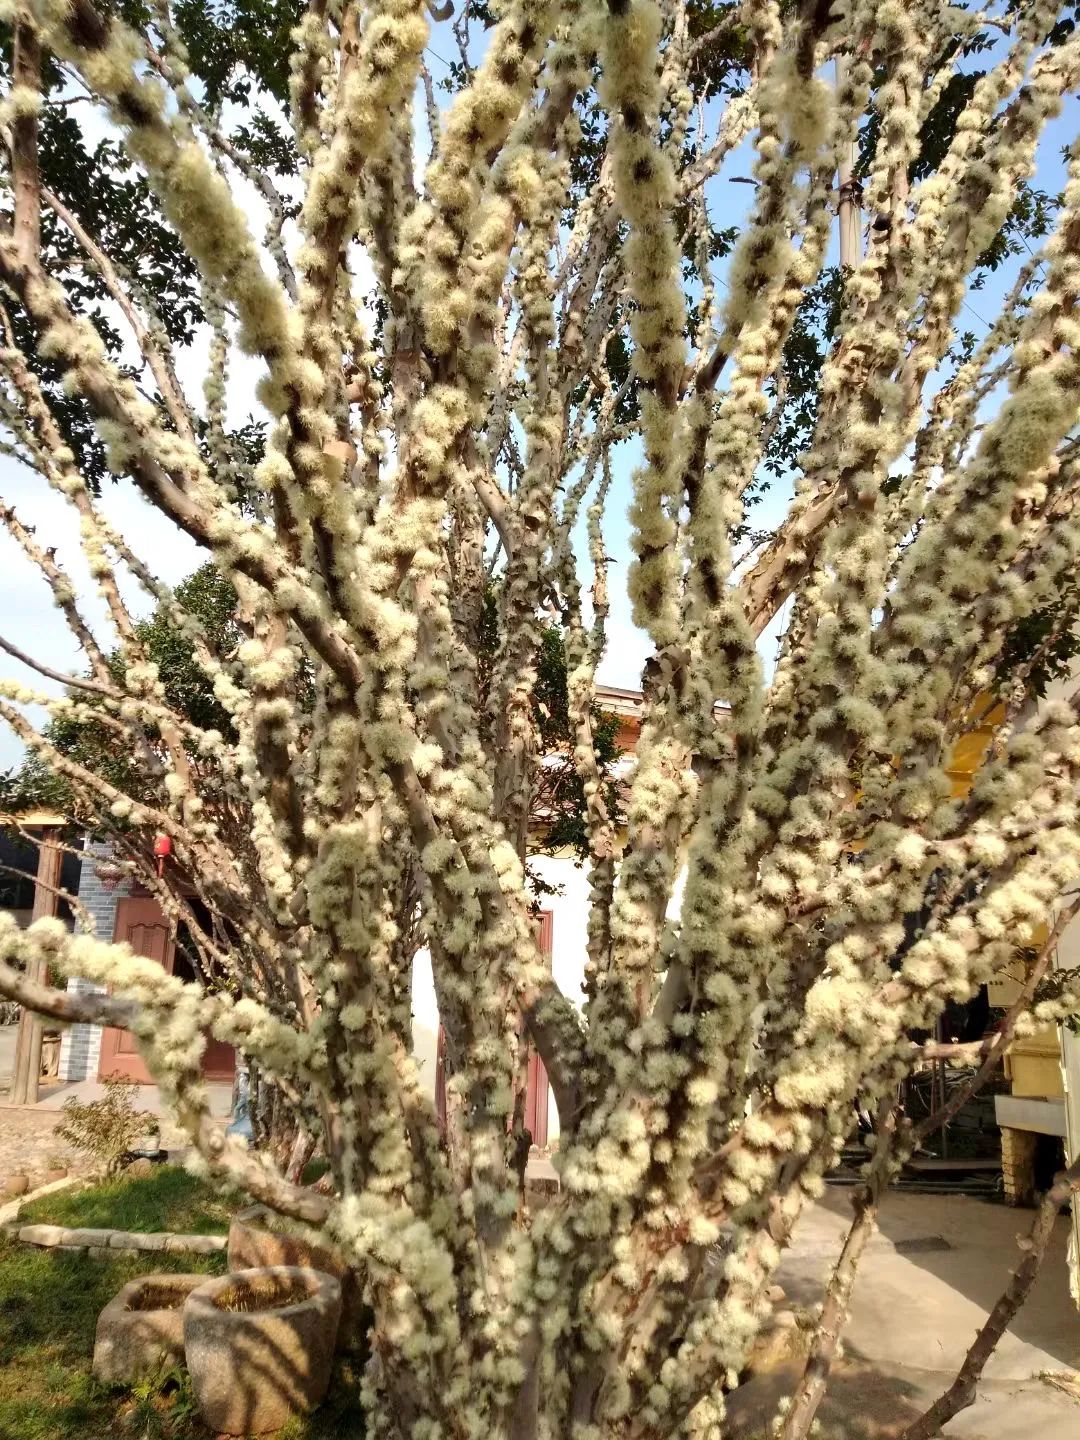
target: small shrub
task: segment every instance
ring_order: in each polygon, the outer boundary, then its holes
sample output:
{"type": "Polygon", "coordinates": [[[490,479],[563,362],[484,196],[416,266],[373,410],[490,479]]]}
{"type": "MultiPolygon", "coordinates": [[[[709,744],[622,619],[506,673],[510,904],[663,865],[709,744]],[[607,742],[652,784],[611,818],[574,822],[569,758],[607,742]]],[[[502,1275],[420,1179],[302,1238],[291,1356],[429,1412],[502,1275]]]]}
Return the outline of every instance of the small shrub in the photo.
{"type": "Polygon", "coordinates": [[[157,1118],[150,1112],[136,1109],[133,1102],[136,1086],[133,1081],[117,1076],[105,1078],[105,1094],[101,1099],[84,1103],[73,1097],[66,1099],[63,1108],[65,1119],[55,1132],[58,1137],[99,1162],[107,1175],[115,1175],[135,1141],[146,1132],[157,1128],[157,1118]]]}

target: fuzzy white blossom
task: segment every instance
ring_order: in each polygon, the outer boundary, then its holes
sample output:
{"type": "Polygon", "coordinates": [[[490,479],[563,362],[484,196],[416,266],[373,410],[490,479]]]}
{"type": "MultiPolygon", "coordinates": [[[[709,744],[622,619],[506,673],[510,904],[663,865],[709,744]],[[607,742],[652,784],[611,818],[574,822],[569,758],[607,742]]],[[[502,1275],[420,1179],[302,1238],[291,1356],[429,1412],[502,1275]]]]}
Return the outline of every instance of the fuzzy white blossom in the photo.
{"type": "MultiPolygon", "coordinates": [[[[718,18],[655,0],[499,0],[481,37],[453,18],[462,58],[442,108],[425,60],[449,42],[438,5],[407,0],[308,6],[274,75],[290,111],[271,120],[252,98],[211,105],[180,15],[48,0],[0,7],[12,33],[11,82],[3,98],[10,220],[0,237],[0,444],[69,507],[93,594],[6,501],[0,517],[85,659],[65,678],[0,632],[17,672],[0,680],[0,714],[83,824],[191,941],[197,978],[185,981],[129,947],[46,920],[22,930],[0,915],[0,988],[65,1021],[98,1019],[130,1029],[204,1168],[270,1204],[354,1265],[374,1321],[361,1398],[376,1439],[722,1440],[726,1403],[764,1321],[779,1255],[840,1156],[858,1105],[885,1114],[937,1017],[1036,951],[1008,1035],[1068,1020],[1080,1007],[1075,976],[1044,982],[1060,897],[1080,880],[1080,699],[1033,705],[1040,668],[1073,622],[1080,543],[1080,152],[1074,145],[1041,249],[1012,268],[1000,312],[970,345],[962,310],[985,256],[1001,251],[1080,69],[1080,41],[1048,0],[994,12],[994,41],[974,75],[958,68],[985,17],[927,0],[842,0],[828,8],[750,2],[718,18]],[[72,85],[94,101],[178,266],[184,304],[65,205],[43,137],[72,85]],[[532,850],[544,834],[571,835],[589,865],[583,994],[564,995],[538,942],[532,850]],[[611,762],[596,674],[615,643],[612,503],[630,471],[628,601],[651,648],[628,755],[611,762]],[[206,553],[229,614],[206,619],[189,587],[170,588],[111,520],[101,470],[120,476],[206,553]],[[560,1113],[559,1196],[541,1210],[524,1195],[526,1078],[540,1054],[560,1113]],[[210,1040],[235,1046],[250,1063],[259,1149],[242,1152],[212,1117],[202,1070],[210,1040]],[[442,1124],[412,1055],[413,958],[427,948],[444,1039],[442,1124]],[[796,400],[807,436],[776,531],[756,534],[754,508],[796,400]],[[238,353],[256,363],[260,416],[236,432],[233,403],[238,353]],[[729,257],[716,201],[752,180],[729,257]],[[837,271],[829,249],[839,207],[860,237],[837,271]],[[187,386],[195,311],[207,336],[202,386],[187,386]],[[777,615],[783,643],[769,674],[758,641],[777,615]],[[85,276],[108,297],[108,325],[90,318],[85,276]],[[41,985],[42,971],[93,981],[93,993],[41,985]],[[330,1167],[321,1187],[300,1183],[314,1149],[330,1167]],[[797,369],[811,331],[821,359],[810,382],[797,369]],[[417,164],[417,104],[425,113],[431,153],[417,164]],[[745,141],[753,174],[724,172],[745,141]],[[940,117],[963,72],[960,109],[940,117]]],[[[883,1185],[915,1142],[892,1115],[876,1137],[865,1180],[883,1185]]],[[[795,1403],[776,1420],[783,1440],[804,1440],[814,1407],[795,1403]]]]}

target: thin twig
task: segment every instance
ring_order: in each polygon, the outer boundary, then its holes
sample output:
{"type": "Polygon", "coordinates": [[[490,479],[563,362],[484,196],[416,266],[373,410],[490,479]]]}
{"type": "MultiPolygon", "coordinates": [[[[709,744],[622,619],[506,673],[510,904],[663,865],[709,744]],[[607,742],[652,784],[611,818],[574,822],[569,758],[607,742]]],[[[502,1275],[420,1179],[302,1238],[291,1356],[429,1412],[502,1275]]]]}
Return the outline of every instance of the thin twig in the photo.
{"type": "Polygon", "coordinates": [[[85,905],[73,894],[63,887],[49,884],[37,877],[34,873],[0,862],[0,872],[34,882],[35,887],[54,895],[67,902],[72,911],[81,919],[89,921],[90,917],[85,905]]]}
{"type": "Polygon", "coordinates": [[[33,669],[43,676],[58,682],[67,687],[79,689],[118,700],[122,698],[121,694],[113,688],[88,678],[77,677],[54,669],[35,659],[2,635],[0,635],[0,648],[20,662],[33,669]]]}

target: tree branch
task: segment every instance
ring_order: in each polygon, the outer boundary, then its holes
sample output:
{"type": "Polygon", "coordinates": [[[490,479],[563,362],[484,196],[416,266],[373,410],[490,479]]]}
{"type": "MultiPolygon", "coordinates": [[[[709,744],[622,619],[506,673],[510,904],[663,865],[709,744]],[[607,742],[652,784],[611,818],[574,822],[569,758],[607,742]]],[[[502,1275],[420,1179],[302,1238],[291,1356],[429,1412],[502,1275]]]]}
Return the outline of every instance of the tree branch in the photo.
{"type": "Polygon", "coordinates": [[[72,634],[86,655],[101,685],[108,684],[109,671],[108,665],[93,633],[80,612],[75,599],[75,588],[55,560],[53,548],[43,549],[34,539],[34,531],[19,520],[13,507],[0,502],[0,520],[37,568],[51,589],[57,607],[63,615],[72,634]]]}
{"type": "Polygon", "coordinates": [[[264,1164],[257,1154],[226,1135],[223,1124],[204,1113],[189,1132],[196,1147],[212,1168],[230,1182],[282,1215],[313,1226],[323,1226],[335,1206],[335,1199],[310,1188],[293,1184],[264,1164]]]}
{"type": "Polygon", "coordinates": [[[30,4],[23,0],[17,11],[14,28],[13,79],[15,90],[21,93],[21,102],[16,107],[11,123],[12,164],[14,187],[14,230],[16,247],[24,264],[36,263],[40,246],[40,180],[38,162],[38,104],[40,100],[41,49],[37,21],[30,4]]]}
{"type": "Polygon", "coordinates": [[[108,292],[127,320],[142,355],[147,362],[169,414],[179,433],[191,444],[195,441],[189,408],[167,357],[161,351],[143,322],[113,263],[69,208],[49,188],[42,188],[42,198],[72,233],[97,268],[108,292]]]}
{"type": "Polygon", "coordinates": [[[75,676],[55,670],[32,657],[0,634],[0,648],[24,665],[35,670],[43,676],[58,682],[67,687],[81,690],[118,700],[122,698],[121,694],[112,687],[90,679],[75,676]]]}
{"type": "MultiPolygon", "coordinates": [[[[0,992],[34,1012],[68,1024],[87,1023],[130,1029],[142,1013],[142,1007],[133,1001],[109,995],[80,993],[59,990],[52,986],[35,981],[0,958],[0,992]]],[[[5,946],[4,927],[0,927],[0,952],[10,949],[10,936],[5,946]]]]}
{"type": "Polygon", "coordinates": [[[776,1434],[776,1440],[801,1440],[808,1434],[826,1390],[833,1361],[838,1351],[843,1328],[847,1318],[858,1266],[867,1243],[876,1229],[876,1219],[881,1197],[889,1181],[896,1138],[897,1111],[891,1102],[885,1102],[879,1111],[880,1123],[877,1128],[877,1145],[866,1184],[861,1187],[853,1201],[855,1214],[832,1274],[816,1324],[809,1354],[800,1380],[776,1434]]]}

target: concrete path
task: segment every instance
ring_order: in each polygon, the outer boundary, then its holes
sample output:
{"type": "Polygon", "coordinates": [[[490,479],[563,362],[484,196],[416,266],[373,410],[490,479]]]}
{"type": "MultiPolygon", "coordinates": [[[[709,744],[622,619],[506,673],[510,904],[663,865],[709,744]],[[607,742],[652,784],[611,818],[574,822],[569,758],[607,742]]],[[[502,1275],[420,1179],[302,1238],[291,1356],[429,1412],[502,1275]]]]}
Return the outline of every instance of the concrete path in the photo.
{"type": "MultiPolygon", "coordinates": [[[[959,1196],[931,1196],[892,1192],[882,1208],[880,1230],[865,1252],[854,1292],[843,1360],[837,1365],[823,1419],[844,1423],[853,1434],[884,1439],[898,1435],[948,1385],[1020,1256],[1015,1239],[1029,1229],[1034,1214],[959,1196]]],[[[1069,1295],[1066,1253],[1068,1222],[1061,1218],[1034,1291],[987,1367],[977,1402],[946,1427],[951,1440],[1080,1440],[1080,1403],[1040,1378],[1042,1374],[1080,1371],[1080,1314],[1069,1295]]],[[[794,1307],[818,1304],[849,1221],[849,1193],[833,1189],[806,1216],[777,1276],[794,1307]]],[[[802,1367],[793,1362],[743,1388],[735,1409],[756,1424],[795,1383],[802,1367]]]]}
{"type": "MultiPolygon", "coordinates": [[[[933,1370],[956,1369],[1020,1257],[1016,1239],[1030,1228],[1034,1213],[963,1197],[891,1192],[882,1207],[880,1229],[866,1250],[854,1291],[849,1337],[866,1359],[933,1370]]],[[[986,1369],[987,1378],[1020,1380],[1041,1369],[1080,1368],[1080,1315],[1069,1294],[1066,1254],[1068,1223],[1062,1216],[1033,1292],[986,1369]]],[[[793,1303],[809,1303],[819,1297],[850,1221],[847,1193],[830,1189],[823,1202],[805,1216],[794,1245],[785,1258],[780,1279],[793,1303]]]]}
{"type": "MultiPolygon", "coordinates": [[[[904,1429],[928,1409],[951,1381],[952,1375],[900,1366],[872,1365],[858,1358],[850,1344],[846,1355],[833,1366],[827,1397],[817,1415],[821,1426],[819,1440],[901,1440],[904,1429]]],[[[1080,1433],[1080,1402],[1040,1379],[1018,1382],[984,1381],[973,1405],[956,1416],[942,1431],[945,1440],[1076,1440],[1080,1433]]],[[[740,1387],[729,1400],[725,1440],[762,1440],[782,1400],[791,1394],[801,1375],[802,1363],[793,1361],[740,1387]]]]}
{"type": "MultiPolygon", "coordinates": [[[[105,1086],[98,1080],[77,1082],[52,1082],[41,1086],[37,1110],[60,1110],[69,1095],[86,1104],[105,1095],[105,1086]]],[[[230,1116],[232,1103],[232,1082],[207,1082],[206,1087],[211,1115],[218,1117],[230,1116]]],[[[159,1116],[166,1113],[157,1086],[144,1085],[139,1087],[134,1097],[135,1106],[159,1116]]]]}

